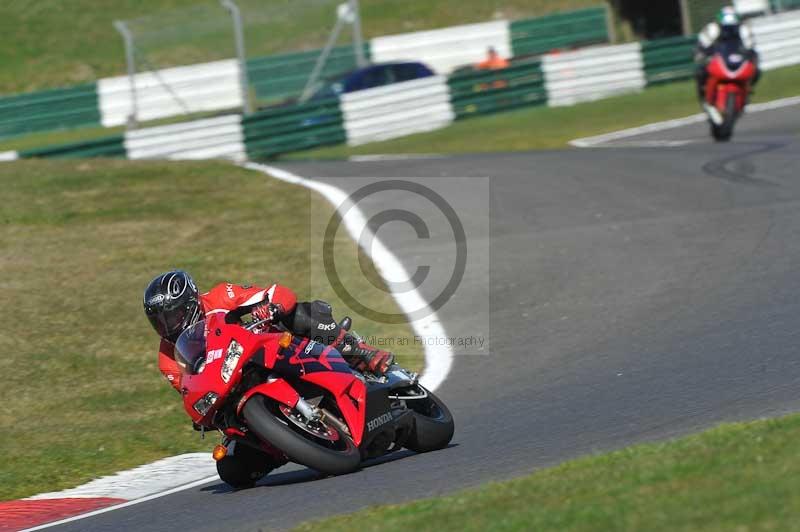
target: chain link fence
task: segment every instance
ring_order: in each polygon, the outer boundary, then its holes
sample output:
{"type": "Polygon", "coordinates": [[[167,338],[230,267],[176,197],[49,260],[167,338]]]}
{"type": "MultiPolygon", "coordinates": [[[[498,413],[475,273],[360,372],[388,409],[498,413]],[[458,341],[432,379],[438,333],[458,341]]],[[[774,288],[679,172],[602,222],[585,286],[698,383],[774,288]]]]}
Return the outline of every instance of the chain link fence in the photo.
{"type": "MultiPolygon", "coordinates": [[[[131,32],[137,49],[138,59],[143,67],[161,68],[205,62],[234,57],[236,52],[232,19],[228,10],[219,0],[209,0],[189,7],[168,11],[160,11],[133,19],[123,21],[131,32]]],[[[308,50],[322,47],[337,21],[337,8],[344,0],[311,0],[275,2],[260,0],[234,0],[233,4],[240,9],[246,48],[249,58],[290,51],[308,50]]],[[[342,41],[346,43],[350,34],[342,33],[342,41]]]]}
{"type": "MultiPolygon", "coordinates": [[[[138,100],[147,99],[142,92],[155,85],[163,100],[165,95],[186,114],[198,111],[180,85],[188,85],[193,72],[202,77],[201,65],[208,65],[209,77],[215,72],[222,76],[228,71],[244,73],[240,85],[244,88],[241,104],[247,110],[254,104],[275,102],[298,95],[312,74],[326,44],[332,48],[320,66],[318,74],[323,75],[353,68],[359,59],[354,50],[355,21],[352,12],[353,1],[341,0],[266,1],[262,0],[210,0],[188,7],[144,15],[137,18],[114,22],[126,43],[131,97],[138,100]],[[292,74],[292,82],[286,84],[286,73],[292,74]]],[[[132,114],[136,120],[137,106],[134,102],[132,114]]]]}

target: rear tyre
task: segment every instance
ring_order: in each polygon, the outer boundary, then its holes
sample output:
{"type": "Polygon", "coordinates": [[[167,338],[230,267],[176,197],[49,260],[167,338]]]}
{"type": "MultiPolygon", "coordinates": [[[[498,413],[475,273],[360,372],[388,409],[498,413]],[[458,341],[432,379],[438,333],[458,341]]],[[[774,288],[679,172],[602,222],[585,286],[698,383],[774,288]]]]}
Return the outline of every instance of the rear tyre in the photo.
{"type": "Polygon", "coordinates": [[[415,421],[415,428],[405,443],[405,447],[413,451],[421,453],[441,449],[448,445],[454,435],[454,420],[449,410],[443,402],[431,392],[427,390],[428,399],[408,401],[409,408],[413,408],[415,421]]]}
{"type": "Polygon", "coordinates": [[[283,452],[293,461],[327,474],[338,475],[353,472],[359,468],[361,460],[359,450],[349,436],[338,431],[335,427],[330,426],[326,427],[338,436],[335,442],[315,439],[309,434],[302,432],[277,418],[267,407],[267,399],[260,395],[256,395],[247,401],[243,408],[243,415],[250,429],[261,439],[270,443],[283,452]]]}
{"type": "Polygon", "coordinates": [[[221,480],[236,489],[244,489],[253,487],[257,481],[265,476],[277,466],[269,456],[247,445],[236,442],[234,446],[233,453],[216,462],[217,471],[221,480]]]}

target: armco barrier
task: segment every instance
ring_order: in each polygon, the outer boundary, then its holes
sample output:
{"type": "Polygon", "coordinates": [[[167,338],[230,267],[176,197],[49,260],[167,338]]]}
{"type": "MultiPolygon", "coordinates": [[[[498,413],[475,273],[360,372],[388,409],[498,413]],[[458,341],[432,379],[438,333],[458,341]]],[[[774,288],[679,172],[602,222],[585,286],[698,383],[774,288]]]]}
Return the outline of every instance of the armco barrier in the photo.
{"type": "Polygon", "coordinates": [[[479,62],[485,58],[489,46],[494,47],[500,56],[507,57],[512,56],[508,21],[503,20],[491,22],[458,26],[441,29],[374,38],[371,42],[372,59],[376,62],[384,62],[408,60],[421,61],[429,66],[438,74],[448,74],[458,67],[479,62]]]}
{"type": "Polygon", "coordinates": [[[61,129],[100,124],[97,90],[94,82],[61,89],[55,89],[21,94],[0,98],[0,138],[20,135],[34,132],[61,129]]]}
{"type": "Polygon", "coordinates": [[[554,106],[570,105],[581,102],[595,100],[622,93],[640,90],[646,86],[640,42],[621,45],[597,47],[559,54],[550,54],[543,57],[542,66],[545,76],[549,105],[554,106]]]}
{"type": "MultiPolygon", "coordinates": [[[[248,80],[250,85],[254,90],[255,97],[260,102],[267,103],[299,95],[302,91],[312,72],[321,50],[317,49],[303,52],[273,55],[252,59],[247,62],[248,80]]],[[[332,49],[321,75],[321,80],[355,69],[357,64],[354,51],[351,46],[340,46],[332,49]]],[[[365,57],[370,58],[370,46],[367,42],[364,46],[365,57]]]]}
{"type": "Polygon", "coordinates": [[[114,135],[86,141],[63,144],[19,151],[18,158],[79,158],[102,157],[125,157],[126,153],[123,135],[114,135]]]}
{"type": "Polygon", "coordinates": [[[765,70],[769,70],[800,63],[800,10],[776,15],[752,19],[750,23],[753,31],[757,49],[760,55],[761,67],[765,70]]]}
{"type": "Polygon", "coordinates": [[[334,98],[323,100],[312,100],[303,104],[278,107],[265,109],[245,117],[242,120],[244,139],[247,155],[252,158],[268,158],[279,154],[313,148],[319,146],[344,143],[346,139],[339,100],[334,98]]]}
{"type": "Polygon", "coordinates": [[[124,143],[128,158],[133,159],[195,159],[226,158],[241,160],[246,157],[241,119],[241,115],[236,114],[182,123],[141,129],[126,133],[124,143]]]}
{"type": "Polygon", "coordinates": [[[341,104],[348,145],[356,145],[399,137],[413,133],[438,129],[450,124],[455,118],[451,104],[447,80],[443,75],[430,77],[347,94],[342,97],[341,104]]]}
{"type": "Polygon", "coordinates": [[[544,84],[544,76],[538,59],[513,64],[508,68],[500,70],[469,70],[454,73],[448,80],[450,90],[452,107],[457,119],[503,111],[524,106],[545,104],[548,100],[544,84]]]}
{"type": "Polygon", "coordinates": [[[596,7],[530,19],[512,21],[510,25],[511,40],[513,56],[517,57],[533,55],[540,55],[559,48],[577,47],[609,42],[607,11],[606,7],[596,7]]]}
{"type": "Polygon", "coordinates": [[[651,85],[691,78],[695,70],[694,55],[696,44],[696,37],[679,37],[642,42],[642,53],[647,84],[651,85]]]}
{"type": "MultiPolygon", "coordinates": [[[[142,121],[158,119],[188,113],[238,108],[242,106],[238,63],[234,60],[224,60],[207,63],[159,70],[157,75],[151,72],[140,73],[135,76],[136,100],[138,107],[138,119],[142,121]]],[[[132,102],[129,77],[125,76],[101,79],[98,83],[99,104],[102,124],[107,127],[125,124],[132,110],[132,102]]]]}

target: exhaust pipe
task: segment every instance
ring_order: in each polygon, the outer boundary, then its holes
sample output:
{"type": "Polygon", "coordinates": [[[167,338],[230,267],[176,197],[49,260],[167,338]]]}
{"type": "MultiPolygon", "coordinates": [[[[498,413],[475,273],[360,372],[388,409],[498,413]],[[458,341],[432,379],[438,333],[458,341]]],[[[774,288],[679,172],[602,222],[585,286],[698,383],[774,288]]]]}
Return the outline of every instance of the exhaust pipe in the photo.
{"type": "Polygon", "coordinates": [[[335,426],[340,432],[349,436],[350,434],[349,427],[340,420],[329,411],[324,408],[320,409],[323,414],[323,421],[328,422],[335,426]]]}

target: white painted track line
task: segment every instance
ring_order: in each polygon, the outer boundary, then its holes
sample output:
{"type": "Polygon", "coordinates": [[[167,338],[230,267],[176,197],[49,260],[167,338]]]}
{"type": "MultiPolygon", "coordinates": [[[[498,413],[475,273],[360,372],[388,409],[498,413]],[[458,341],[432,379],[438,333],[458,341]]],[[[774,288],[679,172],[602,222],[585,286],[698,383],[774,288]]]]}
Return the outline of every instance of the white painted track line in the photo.
{"type": "MultiPolygon", "coordinates": [[[[648,124],[641,126],[612,132],[600,135],[572,140],[569,144],[578,148],[600,147],[604,144],[621,139],[628,138],[648,133],[663,131],[676,128],[695,123],[705,122],[707,118],[704,112],[691,116],[648,124]]],[[[800,104],[800,96],[796,96],[747,106],[745,114],[760,112],[800,104]]]]}
{"type": "MultiPolygon", "coordinates": [[[[343,218],[344,225],[354,242],[372,242],[371,257],[378,271],[384,279],[406,279],[411,278],[399,260],[367,227],[367,219],[357,206],[352,206],[347,193],[332,185],[305,178],[275,167],[250,162],[242,165],[247,168],[260,171],[287,182],[303,186],[322,194],[338,211],[348,213],[343,218]],[[366,233],[370,238],[362,237],[366,233]]],[[[403,312],[408,315],[421,309],[428,309],[423,318],[410,323],[416,335],[425,338],[447,338],[442,322],[417,290],[391,293],[403,312]]],[[[427,389],[434,390],[446,379],[452,365],[453,351],[449,346],[427,345],[434,342],[425,342],[425,369],[420,381],[427,389]]]]}
{"type": "Polygon", "coordinates": [[[203,478],[184,485],[178,486],[174,488],[130,501],[86,513],[22,530],[19,532],[30,532],[64,524],[131,506],[169,495],[206,484],[215,481],[219,481],[219,477],[215,474],[213,477],[203,478]]]}

